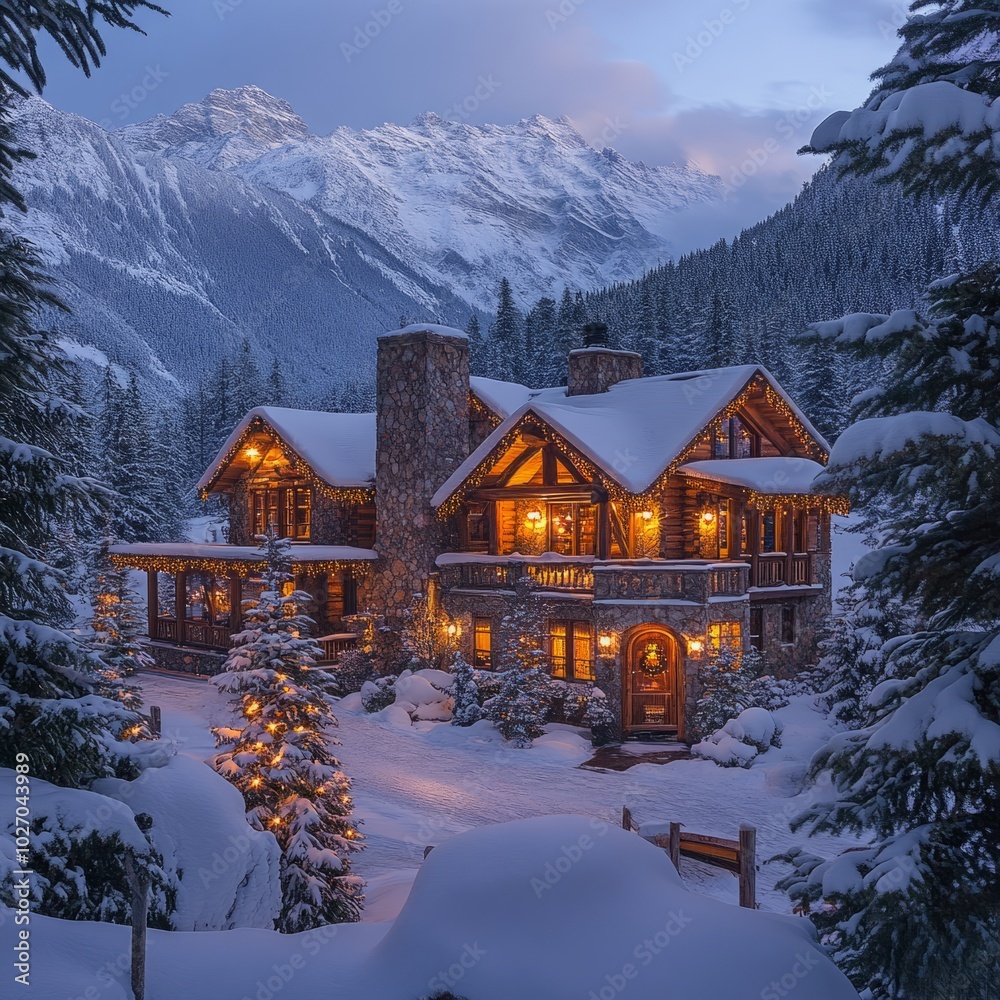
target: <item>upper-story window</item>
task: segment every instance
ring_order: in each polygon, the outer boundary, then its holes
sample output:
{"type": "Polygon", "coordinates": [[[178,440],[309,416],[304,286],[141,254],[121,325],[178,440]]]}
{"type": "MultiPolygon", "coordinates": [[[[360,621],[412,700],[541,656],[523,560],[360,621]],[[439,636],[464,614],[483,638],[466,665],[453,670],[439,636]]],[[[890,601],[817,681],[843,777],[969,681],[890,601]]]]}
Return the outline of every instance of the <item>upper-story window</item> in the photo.
{"type": "Polygon", "coordinates": [[[760,456],[760,436],[738,417],[733,416],[719,421],[714,434],[712,454],[713,458],[744,458],[760,456]]]}
{"type": "Polygon", "coordinates": [[[255,535],[264,534],[272,524],[280,536],[302,541],[311,539],[311,522],[312,490],[307,487],[284,487],[286,488],[250,490],[251,523],[255,535]]]}
{"type": "Polygon", "coordinates": [[[488,551],[490,542],[490,524],[488,503],[483,502],[471,502],[467,504],[465,531],[466,535],[465,546],[469,551],[488,551]]]}
{"type": "Polygon", "coordinates": [[[548,519],[549,551],[565,555],[592,555],[596,553],[597,526],[598,505],[581,503],[549,503],[548,508],[548,519]]]}

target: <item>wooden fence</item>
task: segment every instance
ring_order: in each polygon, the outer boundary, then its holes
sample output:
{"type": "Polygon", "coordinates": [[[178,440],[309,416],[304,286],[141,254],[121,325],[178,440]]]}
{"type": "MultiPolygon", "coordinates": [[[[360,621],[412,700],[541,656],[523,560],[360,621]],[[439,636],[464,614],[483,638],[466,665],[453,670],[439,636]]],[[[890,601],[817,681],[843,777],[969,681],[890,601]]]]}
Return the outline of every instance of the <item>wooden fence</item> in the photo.
{"type": "MultiPolygon", "coordinates": [[[[670,822],[668,835],[657,835],[643,838],[666,851],[678,872],[681,856],[733,872],[739,879],[739,906],[756,909],[756,828],[741,823],[737,841],[712,836],[683,832],[679,823],[670,822]]],[[[627,806],[622,809],[622,829],[640,834],[640,828],[627,806]]]]}

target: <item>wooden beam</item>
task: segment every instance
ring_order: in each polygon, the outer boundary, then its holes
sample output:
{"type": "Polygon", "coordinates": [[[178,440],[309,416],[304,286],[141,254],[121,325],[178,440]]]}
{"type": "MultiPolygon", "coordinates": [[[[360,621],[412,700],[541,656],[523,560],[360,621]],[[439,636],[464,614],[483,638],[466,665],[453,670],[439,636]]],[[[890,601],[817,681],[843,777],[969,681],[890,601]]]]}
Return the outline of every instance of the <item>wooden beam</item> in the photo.
{"type": "Polygon", "coordinates": [[[154,570],[147,570],[147,611],[148,633],[149,638],[153,639],[157,638],[158,610],[158,573],[154,570]]]}
{"type": "Polygon", "coordinates": [[[562,484],[548,488],[528,485],[491,488],[481,488],[468,493],[468,499],[475,501],[488,501],[525,499],[536,500],[541,503],[550,502],[580,502],[599,503],[607,497],[605,489],[593,484],[562,484]]]}
{"type": "Polygon", "coordinates": [[[512,461],[508,467],[501,473],[497,480],[497,485],[502,486],[506,485],[515,474],[521,468],[536,455],[541,449],[538,447],[531,447],[526,449],[512,461]]]}
{"type": "Polygon", "coordinates": [[[670,859],[679,873],[680,853],[680,824],[676,822],[670,822],[669,831],[668,848],[670,859]]]}
{"type": "Polygon", "coordinates": [[[555,451],[551,445],[546,445],[542,450],[542,481],[545,486],[556,486],[558,481],[556,458],[555,451]]]}
{"type": "Polygon", "coordinates": [[[185,627],[187,606],[186,601],[186,582],[187,572],[183,570],[175,574],[175,606],[176,628],[176,640],[179,644],[183,644],[185,640],[185,627]]]}
{"type": "Polygon", "coordinates": [[[739,903],[740,907],[756,908],[756,828],[742,823],[739,829],[739,903]]]}
{"type": "Polygon", "coordinates": [[[610,556],[611,532],[610,509],[610,503],[606,500],[599,503],[598,508],[598,523],[597,550],[596,554],[598,559],[607,560],[610,556]]]}

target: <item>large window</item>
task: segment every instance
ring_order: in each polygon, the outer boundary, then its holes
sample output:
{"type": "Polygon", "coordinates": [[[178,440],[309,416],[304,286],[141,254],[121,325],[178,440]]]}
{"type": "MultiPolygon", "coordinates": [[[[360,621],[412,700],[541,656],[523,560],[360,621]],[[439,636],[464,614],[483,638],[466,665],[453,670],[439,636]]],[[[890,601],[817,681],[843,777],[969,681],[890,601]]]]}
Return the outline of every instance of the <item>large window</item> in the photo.
{"type": "Polygon", "coordinates": [[[280,536],[297,540],[309,540],[311,536],[311,520],[312,490],[306,487],[289,487],[285,488],[256,490],[250,492],[251,518],[254,535],[265,534],[269,526],[273,525],[280,536]]]}
{"type": "Polygon", "coordinates": [[[549,652],[551,675],[556,678],[580,681],[591,681],[595,680],[594,665],[594,647],[593,628],[588,622],[550,621],[549,626],[550,643],[549,652]]]}
{"type": "Polygon", "coordinates": [[[598,508],[595,504],[571,503],[550,503],[548,507],[549,551],[565,555],[592,555],[596,553],[597,522],[598,508]]]}
{"type": "Polygon", "coordinates": [[[186,600],[186,620],[211,625],[226,626],[230,624],[231,609],[230,584],[228,578],[198,571],[191,571],[185,574],[186,600]]]}
{"type": "Polygon", "coordinates": [[[713,437],[712,452],[713,458],[744,458],[755,457],[760,454],[760,436],[737,417],[722,419],[717,426],[713,437]]]}
{"type": "Polygon", "coordinates": [[[478,668],[485,669],[492,669],[492,625],[490,619],[476,618],[473,623],[473,665],[478,668]]]}
{"type": "Polygon", "coordinates": [[[742,651],[742,630],[739,622],[725,622],[723,623],[713,623],[709,624],[707,633],[709,649],[712,654],[718,654],[724,646],[737,654],[742,651]]]}

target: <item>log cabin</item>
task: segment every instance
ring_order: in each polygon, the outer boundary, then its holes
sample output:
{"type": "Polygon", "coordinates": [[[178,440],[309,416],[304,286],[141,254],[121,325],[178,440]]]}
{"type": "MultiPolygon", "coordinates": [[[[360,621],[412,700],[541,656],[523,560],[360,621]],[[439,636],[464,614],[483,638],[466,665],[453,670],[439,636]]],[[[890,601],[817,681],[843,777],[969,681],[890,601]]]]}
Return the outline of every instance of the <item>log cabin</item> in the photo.
{"type": "Polygon", "coordinates": [[[330,661],[353,642],[350,615],[363,608],[397,621],[419,592],[434,600],[464,656],[481,669],[493,669],[499,620],[529,585],[545,609],[550,672],[570,685],[596,683],[608,694],[624,736],[691,736],[691,719],[701,688],[699,671],[722,646],[760,649],[777,672],[788,673],[815,661],[817,628],[831,607],[831,514],[847,512],[844,498],[813,493],[812,484],[828,457],[828,444],[770,374],[756,365],[643,377],[640,356],[606,346],[601,326],[588,327],[586,345],[568,355],[567,386],[541,389],[470,376],[467,337],[448,327],[414,325],[384,336],[378,342],[375,414],[342,414],[261,406],[237,425],[198,485],[204,497],[220,494],[230,506],[228,544],[131,544],[112,548],[115,564],[148,572],[150,650],[164,665],[199,671],[216,671],[240,622],[235,610],[259,593],[261,562],[255,539],[270,523],[292,541],[297,585],[313,598],[312,616],[330,661]]]}

